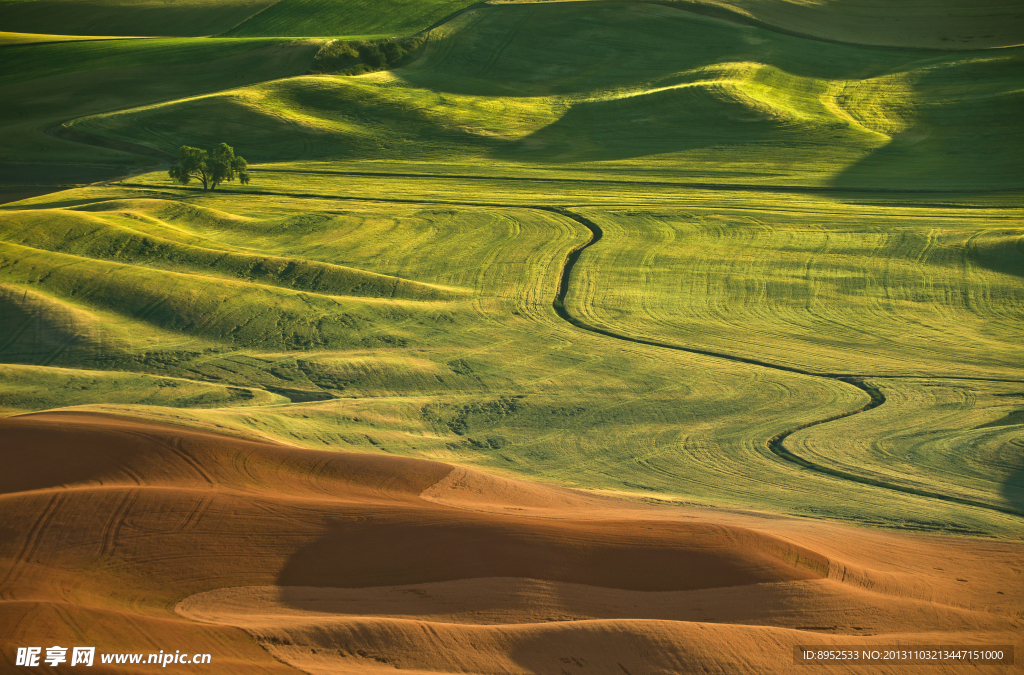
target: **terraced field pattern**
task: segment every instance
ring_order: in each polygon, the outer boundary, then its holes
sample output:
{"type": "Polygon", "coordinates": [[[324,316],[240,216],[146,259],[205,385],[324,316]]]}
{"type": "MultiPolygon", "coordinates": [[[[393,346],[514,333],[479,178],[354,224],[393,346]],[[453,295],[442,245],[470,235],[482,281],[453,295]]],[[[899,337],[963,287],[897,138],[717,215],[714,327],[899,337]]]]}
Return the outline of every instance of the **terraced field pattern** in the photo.
{"type": "MultiPolygon", "coordinates": [[[[206,652],[216,673],[792,673],[794,646],[998,645],[1024,652],[1024,6],[1007,0],[586,0],[543,2],[443,0],[0,0],[0,454],[0,665],[15,672],[18,647],[96,644],[98,652],[206,652]],[[225,141],[249,161],[253,181],[207,190],[168,179],[180,145],[211,147],[225,141]],[[342,44],[404,55],[332,66],[342,44]]],[[[99,663],[96,672],[152,672],[154,666],[99,663]]],[[[977,672],[965,662],[929,666],[930,672],[977,672]]],[[[854,665],[826,664],[815,672],[864,672],[854,665]]],[[[879,672],[922,672],[899,663],[872,667],[879,672]]]]}

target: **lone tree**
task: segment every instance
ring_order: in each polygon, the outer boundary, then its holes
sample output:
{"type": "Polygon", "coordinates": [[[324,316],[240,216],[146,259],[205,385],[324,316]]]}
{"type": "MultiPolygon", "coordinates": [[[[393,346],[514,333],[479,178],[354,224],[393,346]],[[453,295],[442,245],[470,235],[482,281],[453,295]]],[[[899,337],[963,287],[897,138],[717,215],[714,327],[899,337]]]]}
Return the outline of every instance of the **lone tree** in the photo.
{"type": "Polygon", "coordinates": [[[246,160],[239,156],[235,156],[233,148],[224,142],[211,151],[183,145],[179,149],[179,165],[170,168],[169,175],[171,179],[184,185],[189,183],[194,178],[202,181],[204,190],[214,190],[220,183],[233,181],[237,177],[242,184],[248,184],[250,180],[246,160]]]}

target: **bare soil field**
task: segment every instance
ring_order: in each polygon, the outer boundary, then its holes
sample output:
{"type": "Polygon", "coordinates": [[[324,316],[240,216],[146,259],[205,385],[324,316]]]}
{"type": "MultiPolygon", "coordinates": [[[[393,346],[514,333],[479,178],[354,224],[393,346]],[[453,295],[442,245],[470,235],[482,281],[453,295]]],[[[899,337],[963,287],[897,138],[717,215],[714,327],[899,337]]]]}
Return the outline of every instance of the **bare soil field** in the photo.
{"type": "MultiPolygon", "coordinates": [[[[670,507],[508,479],[435,461],[300,449],[98,414],[59,412],[16,416],[0,421],[0,446],[7,471],[0,475],[2,658],[9,661],[16,648],[45,634],[57,644],[102,644],[101,650],[146,653],[179,648],[210,653],[217,673],[329,673],[384,672],[569,673],[792,672],[794,645],[1024,645],[1022,544],[860,529],[832,522],[722,509],[670,507]]],[[[821,672],[852,672],[854,667],[834,666],[821,672]]],[[[110,672],[134,672],[131,666],[108,666],[110,672]]],[[[967,672],[968,666],[928,672],[967,672]]]]}

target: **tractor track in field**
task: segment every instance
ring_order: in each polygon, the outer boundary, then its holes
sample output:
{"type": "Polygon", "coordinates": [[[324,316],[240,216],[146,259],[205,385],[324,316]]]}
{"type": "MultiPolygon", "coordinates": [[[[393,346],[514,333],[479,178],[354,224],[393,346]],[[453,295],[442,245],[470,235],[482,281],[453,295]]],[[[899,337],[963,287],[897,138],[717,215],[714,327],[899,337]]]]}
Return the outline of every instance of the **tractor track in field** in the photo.
{"type": "MultiPolygon", "coordinates": [[[[554,207],[533,207],[557,213],[586,227],[592,235],[588,241],[570,251],[563,265],[553,308],[558,316],[575,327],[596,334],[620,340],[753,365],[774,370],[839,381],[855,387],[868,394],[870,401],[860,408],[804,424],[780,433],[766,441],[767,448],[780,459],[809,470],[849,481],[923,497],[1024,517],[1024,513],[1014,509],[874,479],[817,464],[795,454],[785,447],[785,440],[798,431],[862,413],[882,405],[887,401],[882,391],[863,380],[874,376],[869,375],[818,373],[802,369],[714,351],[685,347],[659,341],[633,337],[591,325],[569,314],[565,306],[565,298],[568,292],[573,269],[584,251],[602,240],[603,232],[597,224],[585,217],[566,209],[554,207]]],[[[969,378],[963,377],[941,378],[928,377],[923,379],[941,379],[1019,382],[1019,380],[1001,380],[994,378],[969,378]]]]}
{"type": "MultiPolygon", "coordinates": [[[[429,204],[542,211],[559,215],[585,227],[591,235],[587,241],[569,251],[563,264],[553,307],[558,317],[580,330],[623,341],[731,361],[778,371],[838,381],[857,388],[867,394],[870,400],[860,408],[804,424],[784,431],[765,441],[767,449],[782,460],[815,472],[849,481],[913,495],[1024,517],[1024,512],[1014,509],[866,477],[817,464],[795,454],[785,447],[785,440],[798,431],[868,411],[887,402],[884,394],[864,379],[918,379],[1003,382],[1024,383],[1018,379],[963,377],[879,375],[844,373],[821,373],[736,355],[630,336],[591,325],[569,314],[565,306],[565,298],[568,293],[573,270],[585,250],[599,242],[604,236],[599,225],[565,207],[526,204],[373,197],[282,192],[247,189],[244,194],[275,196],[292,198],[413,204],[429,204]]],[[[201,193],[202,189],[182,186],[155,186],[142,184],[122,183],[122,187],[158,191],[170,190],[201,193]]]]}
{"type": "MultiPolygon", "coordinates": [[[[913,189],[831,186],[805,186],[762,184],[719,183],[639,180],[619,180],[611,178],[569,178],[534,176],[497,176],[473,174],[444,174],[400,172],[349,171],[321,169],[250,168],[251,173],[278,173],[316,175],[329,175],[377,178],[398,178],[432,180],[444,179],[484,181],[601,185],[696,189],[720,191],[741,191],[787,193],[833,193],[909,195],[920,194],[949,194],[951,190],[929,189],[913,189]]],[[[968,189],[956,190],[956,194],[995,194],[1024,192],[1022,188],[997,188],[993,189],[968,189]]]]}

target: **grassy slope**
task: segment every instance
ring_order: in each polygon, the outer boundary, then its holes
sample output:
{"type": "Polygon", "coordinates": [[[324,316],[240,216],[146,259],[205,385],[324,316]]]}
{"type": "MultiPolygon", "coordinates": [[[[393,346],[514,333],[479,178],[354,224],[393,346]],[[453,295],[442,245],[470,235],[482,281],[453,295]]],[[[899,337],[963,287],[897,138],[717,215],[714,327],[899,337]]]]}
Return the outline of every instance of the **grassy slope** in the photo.
{"type": "Polygon", "coordinates": [[[677,178],[713,182],[928,188],[1019,187],[1024,144],[1017,79],[1024,48],[952,55],[843,46],[788,36],[653,5],[561,3],[488,7],[468,12],[434,32],[422,59],[396,72],[351,78],[323,76],[286,79],[199,98],[78,119],[76,129],[169,150],[186,139],[228,139],[250,160],[315,159],[413,159],[465,163],[484,159],[537,167],[605,168],[619,173],[668,172],[677,178]],[[213,116],[222,120],[216,136],[203,121],[213,116]]]}
{"type": "Polygon", "coordinates": [[[337,0],[176,0],[172,3],[148,0],[7,0],[0,3],[0,24],[7,32],[97,36],[105,35],[187,37],[223,35],[232,37],[331,36],[407,35],[427,28],[471,4],[473,0],[388,0],[381,2],[337,0]]]}
{"type": "Polygon", "coordinates": [[[1020,210],[960,210],[945,208],[876,208],[793,196],[754,208],[664,208],[654,211],[588,209],[581,211],[602,227],[606,239],[583,255],[580,280],[567,301],[573,312],[600,327],[624,326],[629,334],[738,355],[758,354],[761,359],[816,372],[894,375],[920,374],[972,377],[1020,377],[1019,329],[1024,320],[1020,210]]]}
{"type": "Polygon", "coordinates": [[[182,408],[221,408],[233,405],[266,405],[289,402],[287,398],[258,389],[238,388],[178,378],[155,377],[144,374],[4,364],[0,366],[0,413],[19,412],[27,408],[40,410],[92,403],[99,398],[111,404],[152,406],[182,408]]]}
{"type": "MultiPolygon", "coordinates": [[[[81,35],[137,35],[189,36],[225,34],[244,37],[281,36],[397,35],[417,32],[474,3],[469,0],[388,0],[381,2],[343,0],[192,0],[169,3],[145,0],[9,0],[0,3],[0,22],[9,32],[81,35]]],[[[807,0],[663,0],[669,4],[694,11],[751,20],[786,31],[850,43],[963,50],[1024,44],[1024,13],[1014,0],[807,0]]]]}
{"type": "Polygon", "coordinates": [[[171,36],[187,37],[213,35],[226,31],[271,4],[273,0],[176,0],[172,2],[161,2],[157,0],[92,0],[85,2],[78,0],[6,0],[0,3],[0,23],[6,31],[25,33],[42,33],[76,35],[171,36]]]}
{"type": "Polygon", "coordinates": [[[392,36],[413,34],[427,28],[475,2],[471,0],[390,0],[380,1],[360,0],[340,2],[336,0],[282,0],[230,30],[224,35],[234,37],[296,36],[347,36],[370,35],[392,36]]]}
{"type": "Polygon", "coordinates": [[[897,3],[886,0],[717,0],[709,3],[734,9],[780,28],[825,38],[855,43],[947,49],[971,49],[1024,44],[1024,13],[1020,4],[1011,0],[901,0],[897,3]]]}
{"type": "MultiPolygon", "coordinates": [[[[210,287],[197,276],[190,290],[166,270],[166,256],[156,256],[131,275],[162,275],[143,285],[146,303],[110,303],[102,282],[80,270],[71,284],[59,267],[38,282],[17,274],[18,266],[4,267],[7,282],[48,293],[62,302],[151,331],[172,330],[206,347],[107,350],[107,367],[240,385],[318,392],[339,398],[287,406],[183,411],[138,408],[134,413],[220,427],[317,447],[341,447],[452,459],[568,484],[653,496],[750,506],[917,528],[949,527],[963,531],[1014,532],[1014,519],[810,475],[778,460],[763,445],[766,438],[790,426],[863,405],[864,394],[839,383],[620,342],[583,333],[556,319],[550,305],[559,266],[566,252],[585,235],[580,226],[556,216],[525,210],[264,197],[256,201],[228,192],[188,199],[216,210],[189,209],[163,200],[86,204],[90,214],[135,213],[144,228],[178,229],[196,249],[258,250],[264,255],[331,262],[468,291],[470,296],[426,313],[398,300],[375,305],[361,318],[381,322],[400,340],[371,348],[356,343],[364,335],[361,323],[307,334],[324,341],[298,349],[282,341],[321,308],[283,315],[267,305],[267,286],[249,282],[224,310],[207,311],[207,296],[225,297],[226,286],[210,287]],[[823,507],[818,496],[823,490],[843,497],[823,507]],[[221,326],[241,325],[240,333],[224,332],[221,326]],[[159,313],[146,309],[155,299],[159,313]]],[[[637,261],[592,259],[584,257],[583,296],[616,286],[637,261]]],[[[28,245],[35,219],[49,219],[56,233],[72,213],[6,210],[5,218],[23,226],[6,229],[28,245]]],[[[869,266],[888,256],[898,265],[901,253],[851,247],[846,255],[869,266]]],[[[460,183],[462,200],[501,201],[506,197],[488,184],[474,188],[460,183]]],[[[999,476],[992,473],[975,487],[982,499],[1002,504],[999,476]]],[[[660,236],[662,230],[636,210],[634,236],[660,236]]],[[[623,241],[612,227],[593,252],[622,247],[623,241]]],[[[98,250],[88,237],[70,236],[80,255],[98,250]]],[[[104,192],[92,189],[67,195],[70,204],[84,197],[103,198],[104,192]]],[[[57,246],[49,242],[29,259],[48,260],[57,246]]],[[[65,366],[87,362],[77,353],[50,363],[65,366]]],[[[350,307],[340,304],[323,316],[355,315],[350,307]]],[[[311,189],[304,176],[293,177],[293,188],[311,189]]],[[[616,327],[635,323],[623,312],[616,327]]],[[[108,197],[134,193],[109,187],[108,197]]],[[[399,180],[387,194],[404,194],[399,180]]],[[[107,262],[76,263],[85,270],[107,262]]],[[[897,291],[903,280],[889,276],[897,291]]]]}
{"type": "Polygon", "coordinates": [[[887,397],[887,404],[865,414],[794,434],[792,442],[795,451],[807,458],[833,468],[916,487],[925,485],[944,494],[970,499],[995,500],[1006,506],[1020,510],[1024,507],[1024,465],[1021,461],[1024,438],[1022,433],[1024,393],[1020,383],[975,382],[950,380],[889,379],[875,381],[887,397]]]}
{"type": "Polygon", "coordinates": [[[0,95],[6,103],[0,113],[0,183],[71,183],[92,181],[145,164],[153,164],[153,159],[93,145],[73,143],[48,135],[47,130],[75,117],[144,103],[197,95],[245,83],[298,74],[307,69],[318,46],[311,43],[264,40],[111,40],[4,47],[5,70],[0,77],[0,95]]]}
{"type": "Polygon", "coordinates": [[[22,44],[43,43],[88,40],[117,39],[117,36],[89,36],[67,35],[43,34],[29,33],[7,32],[0,31],[0,46],[4,46],[22,44]]]}

